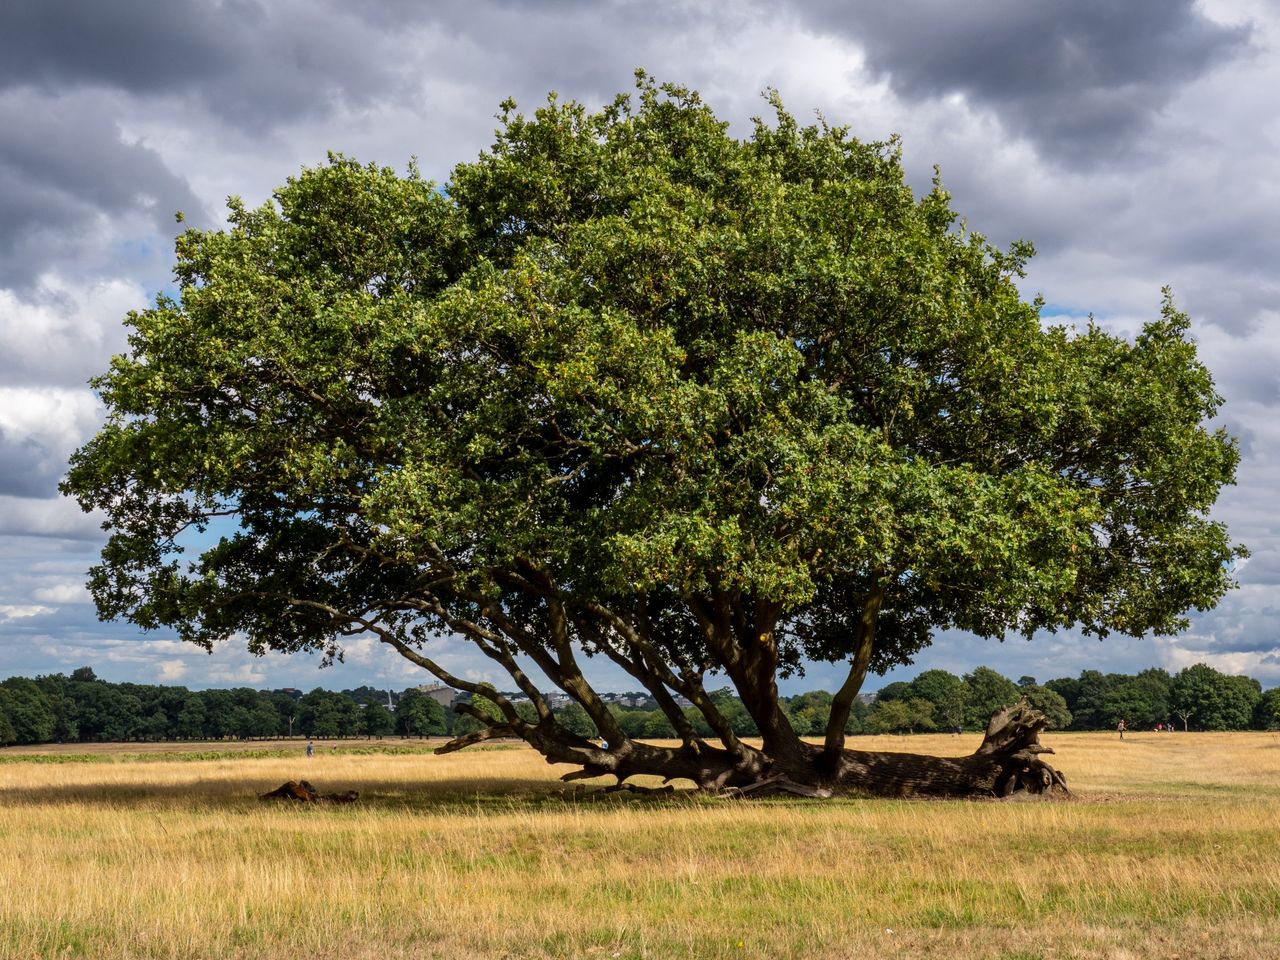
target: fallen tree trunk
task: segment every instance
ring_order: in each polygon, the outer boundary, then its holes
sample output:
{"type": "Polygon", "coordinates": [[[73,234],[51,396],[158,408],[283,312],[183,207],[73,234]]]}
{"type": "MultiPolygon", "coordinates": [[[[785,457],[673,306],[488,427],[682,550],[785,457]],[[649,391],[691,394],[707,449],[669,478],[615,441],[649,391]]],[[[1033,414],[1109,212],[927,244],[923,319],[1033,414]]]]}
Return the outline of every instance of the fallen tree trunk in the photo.
{"type": "MultiPolygon", "coordinates": [[[[633,776],[659,776],[665,781],[689,779],[700,789],[735,797],[780,792],[818,798],[841,794],[867,794],[885,797],[1007,797],[1017,794],[1048,796],[1056,792],[1069,794],[1064,776],[1040,758],[1054,751],[1038,742],[1048,720],[1024,701],[993,714],[981,745],[973,755],[951,758],[905,753],[843,750],[833,766],[821,747],[805,744],[799,753],[779,761],[761,748],[742,743],[735,752],[697,740],[674,748],[627,740],[607,748],[589,740],[570,735],[556,725],[502,726],[503,733],[521,735],[551,763],[570,763],[581,767],[561,777],[565,782],[613,775],[619,784],[633,776]]],[[[459,747],[451,743],[435,751],[443,754],[459,747]]]]}
{"type": "Polygon", "coordinates": [[[1040,757],[1055,751],[1039,743],[1039,734],[1047,725],[1047,719],[1024,702],[997,712],[991,718],[983,742],[974,754],[959,759],[901,753],[884,753],[848,750],[843,752],[835,778],[836,783],[864,792],[885,796],[982,797],[1007,797],[1017,793],[1049,795],[1056,790],[1069,794],[1064,776],[1040,757]]]}

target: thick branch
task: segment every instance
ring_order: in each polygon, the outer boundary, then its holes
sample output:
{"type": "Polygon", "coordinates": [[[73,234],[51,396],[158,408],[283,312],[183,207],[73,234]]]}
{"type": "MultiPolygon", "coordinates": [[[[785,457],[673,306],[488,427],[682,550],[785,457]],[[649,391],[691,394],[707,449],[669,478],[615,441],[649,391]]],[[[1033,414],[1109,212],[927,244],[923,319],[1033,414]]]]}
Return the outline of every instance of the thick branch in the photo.
{"type": "Polygon", "coordinates": [[[853,658],[848,675],[833,699],[825,737],[824,752],[828,763],[834,763],[845,743],[845,728],[851,712],[852,704],[865,680],[873,651],[879,612],[886,591],[883,587],[872,595],[864,606],[859,625],[859,630],[853,658]]]}

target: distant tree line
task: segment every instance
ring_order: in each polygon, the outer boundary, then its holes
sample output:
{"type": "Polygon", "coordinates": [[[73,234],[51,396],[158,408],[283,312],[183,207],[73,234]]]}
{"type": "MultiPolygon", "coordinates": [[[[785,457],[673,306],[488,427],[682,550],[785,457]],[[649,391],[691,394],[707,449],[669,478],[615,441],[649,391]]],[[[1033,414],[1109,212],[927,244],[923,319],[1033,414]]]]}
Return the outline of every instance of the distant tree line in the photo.
{"type": "MultiPolygon", "coordinates": [[[[181,687],[100,681],[87,666],[72,673],[0,680],[0,745],[77,742],[249,739],[301,736],[313,738],[460,735],[480,726],[475,718],[457,715],[416,687],[393,695],[367,686],[338,692],[318,688],[304,694],[246,688],[193,690],[181,687]]],[[[845,729],[849,734],[983,730],[991,713],[1024,697],[1049,718],[1052,728],[1068,730],[1114,729],[1122,718],[1131,730],[1170,724],[1182,730],[1280,730],[1280,687],[1264,692],[1256,679],[1224,674],[1202,663],[1171,674],[1155,667],[1133,675],[1089,671],[1039,684],[1030,676],[1014,681],[985,666],[961,676],[942,670],[927,670],[911,680],[887,684],[871,702],[856,701],[845,729]]],[[[675,736],[669,720],[652,702],[631,708],[614,702],[610,707],[627,737],[660,739],[675,736]]],[[[782,706],[799,735],[822,735],[833,698],[827,691],[813,691],[785,699],[782,706]]],[[[753,736],[759,733],[742,703],[727,687],[710,694],[737,736],[753,736]]],[[[596,736],[596,729],[581,707],[573,702],[555,711],[563,724],[581,736],[596,736]]],[[[691,708],[685,711],[701,735],[709,736],[702,713],[691,708]]],[[[483,710],[490,705],[481,697],[472,700],[483,710]]],[[[532,704],[518,704],[534,717],[532,704]]]]}
{"type": "MultiPolygon", "coordinates": [[[[961,676],[942,670],[927,670],[910,681],[892,682],[881,689],[870,702],[856,701],[845,728],[849,734],[902,733],[985,729],[992,712],[1025,698],[1050,719],[1051,730],[1113,730],[1122,719],[1131,730],[1171,725],[1183,730],[1280,729],[1280,687],[1264,693],[1259,682],[1249,677],[1227,675],[1201,663],[1172,674],[1156,667],[1133,675],[1085,671],[1077,678],[1060,678],[1041,684],[1026,675],[1015,682],[985,665],[961,676]]],[[[817,737],[823,733],[833,697],[827,691],[812,691],[784,700],[782,705],[797,733],[817,737]]],[[[664,714],[656,709],[614,709],[624,732],[631,737],[672,737],[674,732],[664,714]]],[[[726,689],[711,694],[739,737],[758,733],[742,704],[726,689]]],[[[685,711],[696,727],[702,723],[699,711],[685,711]]]]}
{"type": "Polygon", "coordinates": [[[87,666],[68,675],[56,674],[31,678],[13,677],[0,682],[0,745],[73,742],[260,739],[290,736],[329,738],[438,735],[448,733],[451,715],[435,700],[415,689],[393,696],[394,710],[387,707],[388,692],[365,687],[338,693],[318,688],[302,695],[284,690],[269,691],[247,688],[192,690],[179,686],[115,683],[99,680],[87,666]]]}

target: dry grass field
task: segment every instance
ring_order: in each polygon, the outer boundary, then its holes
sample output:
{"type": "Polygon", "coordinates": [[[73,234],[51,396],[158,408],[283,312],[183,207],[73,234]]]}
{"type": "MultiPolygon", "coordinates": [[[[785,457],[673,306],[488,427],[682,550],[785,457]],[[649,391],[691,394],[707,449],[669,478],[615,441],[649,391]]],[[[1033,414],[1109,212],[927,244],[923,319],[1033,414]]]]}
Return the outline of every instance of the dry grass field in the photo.
{"type": "MultiPolygon", "coordinates": [[[[342,957],[844,958],[879,957],[1280,958],[1280,734],[1132,734],[1124,743],[1104,734],[1048,734],[1076,794],[1072,800],[1005,802],[738,800],[597,793],[556,783],[557,771],[522,746],[499,746],[440,757],[388,740],[384,750],[322,744],[309,762],[298,744],[0,751],[0,955],[7,957],[342,957]],[[259,802],[255,794],[303,776],[323,790],[360,790],[356,805],[303,808],[259,802]]],[[[977,735],[874,738],[873,748],[959,754],[977,746],[977,735]]]]}

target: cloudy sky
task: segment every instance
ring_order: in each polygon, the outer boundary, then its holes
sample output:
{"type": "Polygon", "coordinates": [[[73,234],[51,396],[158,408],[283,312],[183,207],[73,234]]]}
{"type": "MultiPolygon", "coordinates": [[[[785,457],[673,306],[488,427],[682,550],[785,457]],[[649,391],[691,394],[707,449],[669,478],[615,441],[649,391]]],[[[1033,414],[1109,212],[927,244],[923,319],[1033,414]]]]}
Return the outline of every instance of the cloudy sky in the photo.
{"type": "MultiPolygon", "coordinates": [[[[1128,334],[1158,311],[1161,285],[1172,284],[1227,401],[1222,414],[1244,451],[1238,486],[1224,493],[1217,514],[1252,551],[1236,592],[1178,638],[1085,640],[1070,634],[1001,643],[942,636],[911,670],[938,666],[962,672],[984,662],[1011,676],[1056,677],[1091,668],[1129,672],[1155,664],[1175,670],[1200,660],[1280,685],[1280,606],[1271,597],[1280,578],[1280,307],[1280,5],[1273,0],[897,0],[785,0],[702,3],[661,0],[375,0],[220,0],[6,0],[0,14],[0,676],[66,671],[87,663],[108,679],[210,686],[404,686],[420,678],[410,665],[357,640],[344,663],[322,673],[308,658],[254,657],[232,644],[209,655],[164,636],[97,621],[82,584],[104,534],[55,490],[70,452],[93,433],[104,412],[85,382],[123,347],[122,317],[169,284],[175,210],[199,225],[217,225],[231,193],[257,204],[290,174],[335,150],[402,169],[412,156],[437,180],[490,143],[497,103],[509,95],[531,109],[551,90],[596,105],[631,87],[634,67],[695,87],[739,133],[761,108],[760,91],[775,86],[798,116],[815,109],[867,140],[901,133],[913,182],[925,186],[935,162],[968,223],[1001,243],[1030,238],[1040,250],[1024,285],[1065,319],[1087,316],[1128,334]]],[[[440,658],[465,675],[486,676],[487,664],[456,643],[440,658]]],[[[832,686],[836,671],[817,669],[793,688],[832,686]]],[[[626,689],[626,681],[601,674],[602,687],[626,689]]]]}

